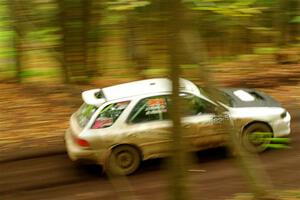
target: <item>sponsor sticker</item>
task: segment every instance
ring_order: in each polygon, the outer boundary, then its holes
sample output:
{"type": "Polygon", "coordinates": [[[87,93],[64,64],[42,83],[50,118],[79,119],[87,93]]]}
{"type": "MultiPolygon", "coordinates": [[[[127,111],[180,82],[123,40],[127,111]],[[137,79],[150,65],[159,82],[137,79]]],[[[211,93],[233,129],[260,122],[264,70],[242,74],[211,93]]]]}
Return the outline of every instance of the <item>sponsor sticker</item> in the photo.
{"type": "Polygon", "coordinates": [[[166,113],[167,111],[167,106],[165,98],[156,98],[154,99],[150,99],[147,101],[146,114],[147,115],[158,114],[162,113],[166,113]]]}

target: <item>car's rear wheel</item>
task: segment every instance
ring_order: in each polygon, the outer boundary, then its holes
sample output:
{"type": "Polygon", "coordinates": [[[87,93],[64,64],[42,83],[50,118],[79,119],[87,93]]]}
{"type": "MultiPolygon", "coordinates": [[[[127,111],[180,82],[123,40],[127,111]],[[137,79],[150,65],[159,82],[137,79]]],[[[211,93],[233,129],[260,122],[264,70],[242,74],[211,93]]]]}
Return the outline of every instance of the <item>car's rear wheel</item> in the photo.
{"type": "Polygon", "coordinates": [[[138,149],[132,146],[128,145],[121,145],[112,149],[107,159],[105,165],[105,171],[111,175],[127,175],[131,174],[137,170],[141,162],[141,157],[139,152],[138,149]]]}
{"type": "Polygon", "coordinates": [[[262,152],[266,150],[271,140],[270,139],[272,136],[272,130],[267,124],[261,123],[253,123],[245,128],[242,134],[241,141],[242,143],[242,147],[246,150],[253,153],[258,153],[262,152]]]}

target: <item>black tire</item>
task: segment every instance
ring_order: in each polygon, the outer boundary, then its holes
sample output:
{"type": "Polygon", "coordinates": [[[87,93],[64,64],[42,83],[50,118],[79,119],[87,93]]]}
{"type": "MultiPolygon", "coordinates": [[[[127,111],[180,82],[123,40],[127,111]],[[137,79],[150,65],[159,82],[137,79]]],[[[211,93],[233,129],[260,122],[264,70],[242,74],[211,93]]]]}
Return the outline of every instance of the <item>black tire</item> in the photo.
{"type": "Polygon", "coordinates": [[[273,136],[272,131],[272,130],[267,124],[261,123],[253,123],[245,128],[242,134],[241,140],[242,146],[243,148],[249,152],[254,153],[259,153],[265,151],[267,148],[267,146],[270,142],[270,140],[264,140],[264,138],[269,137],[269,138],[273,136]],[[264,135],[258,136],[254,134],[256,132],[261,132],[270,133],[264,135]]]}
{"type": "Polygon", "coordinates": [[[112,149],[107,158],[105,165],[105,171],[110,175],[129,175],[136,171],[138,169],[141,162],[141,157],[139,152],[138,149],[132,146],[128,145],[121,145],[112,149]]]}

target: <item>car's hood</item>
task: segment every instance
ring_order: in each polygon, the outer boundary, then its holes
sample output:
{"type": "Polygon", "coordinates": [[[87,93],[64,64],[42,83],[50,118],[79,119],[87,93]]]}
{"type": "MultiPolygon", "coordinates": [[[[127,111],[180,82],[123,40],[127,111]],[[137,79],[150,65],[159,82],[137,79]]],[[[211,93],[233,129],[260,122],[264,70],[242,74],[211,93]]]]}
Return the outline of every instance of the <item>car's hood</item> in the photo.
{"type": "Polygon", "coordinates": [[[223,89],[219,89],[226,95],[226,98],[230,99],[230,107],[281,107],[281,105],[275,100],[271,97],[264,93],[256,90],[255,89],[241,88],[221,88],[223,89]]]}

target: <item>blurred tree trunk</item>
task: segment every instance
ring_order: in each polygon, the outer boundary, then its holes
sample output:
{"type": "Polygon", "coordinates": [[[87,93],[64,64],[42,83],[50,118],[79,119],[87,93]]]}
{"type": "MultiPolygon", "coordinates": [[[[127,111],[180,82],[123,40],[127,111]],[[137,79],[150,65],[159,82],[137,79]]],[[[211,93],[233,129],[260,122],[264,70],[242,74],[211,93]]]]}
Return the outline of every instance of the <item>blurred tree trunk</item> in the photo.
{"type": "Polygon", "coordinates": [[[14,33],[13,38],[14,55],[15,67],[16,75],[15,75],[17,82],[21,83],[22,79],[22,74],[21,76],[22,70],[22,63],[23,49],[23,45],[22,45],[24,33],[22,21],[24,20],[22,17],[22,12],[20,8],[20,1],[16,0],[9,0],[11,1],[7,1],[8,7],[9,5],[10,15],[12,20],[12,24],[14,33]]]}
{"type": "MultiPolygon", "coordinates": [[[[142,37],[141,36],[145,34],[140,24],[142,20],[137,20],[139,19],[136,12],[134,11],[128,11],[127,16],[127,48],[129,55],[129,56],[133,62],[135,70],[137,73],[139,78],[141,79],[145,79],[146,78],[145,74],[145,71],[149,66],[147,51],[142,37]]],[[[142,25],[145,26],[145,24],[142,25]]]]}
{"type": "Polygon", "coordinates": [[[81,0],[81,16],[79,16],[79,20],[81,21],[82,25],[81,31],[82,43],[82,50],[83,58],[82,63],[83,61],[83,66],[85,67],[86,75],[92,75],[92,70],[89,69],[89,58],[88,60],[89,55],[89,51],[88,51],[91,44],[90,41],[91,41],[89,33],[89,31],[91,27],[90,20],[92,12],[91,13],[92,5],[93,0],[81,0]]]}
{"type": "Polygon", "coordinates": [[[285,46],[290,40],[290,24],[289,24],[291,19],[290,14],[291,16],[291,7],[293,3],[292,0],[278,0],[278,2],[275,16],[276,16],[277,25],[277,29],[280,31],[280,35],[278,41],[278,45],[281,46],[285,46]]]}
{"type": "Polygon", "coordinates": [[[65,22],[66,24],[65,9],[65,1],[63,0],[57,0],[58,7],[59,11],[59,15],[58,20],[60,24],[61,32],[61,38],[62,36],[61,43],[62,43],[61,46],[60,50],[62,54],[61,65],[61,66],[63,73],[64,83],[70,83],[70,71],[69,67],[66,62],[66,45],[65,47],[66,41],[66,27],[65,22]]]}
{"type": "Polygon", "coordinates": [[[86,82],[88,77],[86,76],[92,75],[92,71],[88,66],[88,55],[90,44],[89,32],[92,25],[91,22],[91,16],[92,0],[56,0],[59,6],[60,14],[60,23],[62,39],[62,46],[61,50],[63,55],[62,64],[62,69],[64,73],[64,79],[65,83],[74,82],[86,82]]]}
{"type": "Polygon", "coordinates": [[[300,32],[299,27],[300,29],[300,23],[298,22],[296,23],[291,21],[295,18],[295,17],[300,16],[300,1],[298,0],[291,0],[291,1],[289,5],[290,11],[290,15],[291,15],[289,20],[290,26],[290,30],[291,40],[290,42],[294,43],[300,41],[296,39],[298,38],[296,37],[300,37],[300,32]]]}
{"type": "MultiPolygon", "coordinates": [[[[237,161],[240,168],[248,181],[249,187],[255,196],[256,199],[267,199],[269,200],[276,199],[271,192],[273,188],[269,181],[268,177],[263,169],[259,159],[257,155],[251,154],[245,151],[241,146],[239,139],[239,130],[236,130],[234,126],[230,120],[226,120],[226,113],[227,109],[218,103],[219,104],[216,115],[223,117],[224,121],[223,128],[228,134],[228,144],[231,150],[237,157],[237,161]]],[[[182,33],[181,37],[185,44],[183,48],[188,52],[193,62],[199,66],[199,79],[203,83],[203,87],[206,88],[206,92],[209,97],[215,102],[222,102],[222,97],[216,92],[216,83],[211,75],[210,70],[207,66],[206,51],[203,41],[199,39],[199,34],[195,33],[192,26],[190,29],[186,29],[182,33]]]]}
{"type": "Polygon", "coordinates": [[[84,46],[85,52],[84,50],[85,56],[85,62],[86,70],[88,78],[91,78],[96,76],[99,75],[99,55],[98,51],[100,38],[101,34],[100,33],[100,26],[99,22],[101,21],[101,17],[102,1],[88,0],[82,0],[84,13],[83,16],[83,24],[84,22],[83,31],[83,36],[85,47],[84,46]]]}
{"type": "Polygon", "coordinates": [[[183,9],[181,0],[169,0],[165,3],[168,3],[168,8],[169,18],[167,26],[168,34],[168,50],[170,58],[170,74],[172,82],[172,89],[173,87],[172,95],[171,114],[171,118],[173,123],[172,130],[172,151],[173,155],[172,156],[170,165],[171,171],[171,200],[183,200],[187,199],[185,184],[185,175],[186,171],[185,166],[185,152],[183,146],[184,145],[182,137],[181,122],[181,110],[179,94],[179,89],[180,85],[179,81],[180,71],[180,51],[181,47],[179,45],[180,33],[180,29],[183,9]]]}

